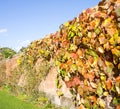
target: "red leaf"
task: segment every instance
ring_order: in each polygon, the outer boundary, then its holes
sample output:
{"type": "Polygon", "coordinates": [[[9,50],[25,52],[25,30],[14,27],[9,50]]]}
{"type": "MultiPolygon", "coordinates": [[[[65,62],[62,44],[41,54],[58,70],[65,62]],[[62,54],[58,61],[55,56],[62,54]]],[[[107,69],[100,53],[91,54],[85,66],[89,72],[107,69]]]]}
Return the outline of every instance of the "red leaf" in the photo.
{"type": "Polygon", "coordinates": [[[79,77],[75,76],[74,78],[68,81],[65,81],[65,83],[68,88],[75,87],[79,85],[80,85],[81,82],[79,77]]]}
{"type": "Polygon", "coordinates": [[[67,87],[68,88],[70,88],[74,85],[72,83],[74,82],[71,80],[68,81],[65,81],[65,83],[67,87]]]}
{"type": "Polygon", "coordinates": [[[73,80],[73,85],[75,86],[80,85],[81,82],[79,77],[75,76],[73,80]]]}

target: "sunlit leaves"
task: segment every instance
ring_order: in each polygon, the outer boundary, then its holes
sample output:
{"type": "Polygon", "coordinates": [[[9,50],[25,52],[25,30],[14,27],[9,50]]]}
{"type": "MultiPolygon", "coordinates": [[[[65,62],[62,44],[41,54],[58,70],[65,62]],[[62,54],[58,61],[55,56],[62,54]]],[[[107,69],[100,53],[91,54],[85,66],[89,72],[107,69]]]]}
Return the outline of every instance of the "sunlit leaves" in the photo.
{"type": "MultiPolygon", "coordinates": [[[[81,109],[91,109],[89,108],[96,109],[105,109],[109,103],[107,104],[105,100],[109,98],[108,95],[113,97],[110,102],[113,102],[113,106],[119,107],[120,100],[118,99],[120,96],[120,31],[118,25],[118,19],[116,15],[119,15],[119,10],[114,8],[119,4],[119,0],[108,0],[110,1],[104,0],[99,3],[99,6],[94,8],[88,9],[84,11],[76,18],[61,25],[60,30],[46,38],[41,41],[36,41],[31,44],[26,51],[24,58],[21,60],[23,64],[24,61],[30,64],[34,65],[36,59],[42,57],[45,59],[50,60],[51,58],[55,60],[55,64],[58,69],[58,77],[62,79],[70,90],[73,95],[74,101],[76,105],[81,109]]],[[[59,89],[62,87],[57,80],[57,88],[59,89]]],[[[57,93],[59,96],[63,95],[61,91],[57,93]]]]}
{"type": "Polygon", "coordinates": [[[97,101],[100,106],[100,107],[105,108],[105,104],[104,100],[100,99],[97,100],[97,101]]]}
{"type": "Polygon", "coordinates": [[[111,50],[113,54],[115,54],[118,58],[120,55],[120,50],[116,49],[118,48],[114,48],[111,50]]]}
{"type": "Polygon", "coordinates": [[[69,52],[70,51],[76,51],[77,50],[77,46],[73,44],[70,44],[69,52]]]}

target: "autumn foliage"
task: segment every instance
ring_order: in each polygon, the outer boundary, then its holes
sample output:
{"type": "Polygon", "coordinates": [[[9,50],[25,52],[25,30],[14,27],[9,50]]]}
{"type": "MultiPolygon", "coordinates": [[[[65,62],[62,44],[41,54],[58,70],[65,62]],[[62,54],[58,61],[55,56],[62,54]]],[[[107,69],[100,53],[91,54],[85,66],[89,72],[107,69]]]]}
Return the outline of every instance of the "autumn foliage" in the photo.
{"type": "MultiPolygon", "coordinates": [[[[75,105],[81,109],[105,109],[114,108],[118,109],[120,106],[120,0],[102,0],[96,7],[88,9],[84,11],[77,17],[72,20],[65,23],[61,25],[59,30],[55,34],[51,34],[45,38],[40,41],[36,41],[31,44],[26,51],[26,58],[27,60],[20,58],[22,64],[22,61],[26,61],[29,64],[33,65],[38,58],[43,57],[47,60],[54,59],[54,64],[58,67],[58,71],[57,80],[59,81],[60,77],[66,84],[66,85],[70,90],[73,96],[72,98],[75,105]]],[[[58,81],[56,85],[60,86],[58,81]]],[[[59,91],[62,86],[58,87],[59,91]]]]}

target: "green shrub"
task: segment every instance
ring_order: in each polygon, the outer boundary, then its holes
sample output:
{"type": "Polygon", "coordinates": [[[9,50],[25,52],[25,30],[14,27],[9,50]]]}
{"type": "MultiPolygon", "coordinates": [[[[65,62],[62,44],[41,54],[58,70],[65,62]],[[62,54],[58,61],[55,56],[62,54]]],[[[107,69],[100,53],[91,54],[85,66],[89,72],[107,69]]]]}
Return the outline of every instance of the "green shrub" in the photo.
{"type": "Polygon", "coordinates": [[[5,57],[3,58],[11,58],[14,54],[15,56],[16,52],[10,48],[6,47],[2,47],[4,48],[0,48],[0,52],[2,55],[3,56],[5,57]]]}

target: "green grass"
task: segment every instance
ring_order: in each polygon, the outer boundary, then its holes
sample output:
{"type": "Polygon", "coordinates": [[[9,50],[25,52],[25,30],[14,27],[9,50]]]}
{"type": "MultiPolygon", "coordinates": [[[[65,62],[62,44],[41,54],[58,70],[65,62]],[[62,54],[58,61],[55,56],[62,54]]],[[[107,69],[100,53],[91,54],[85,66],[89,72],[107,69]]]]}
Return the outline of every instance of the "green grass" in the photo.
{"type": "Polygon", "coordinates": [[[8,93],[4,91],[0,91],[0,109],[41,109],[29,103],[22,101],[18,99],[14,96],[12,96],[8,93]]]}

